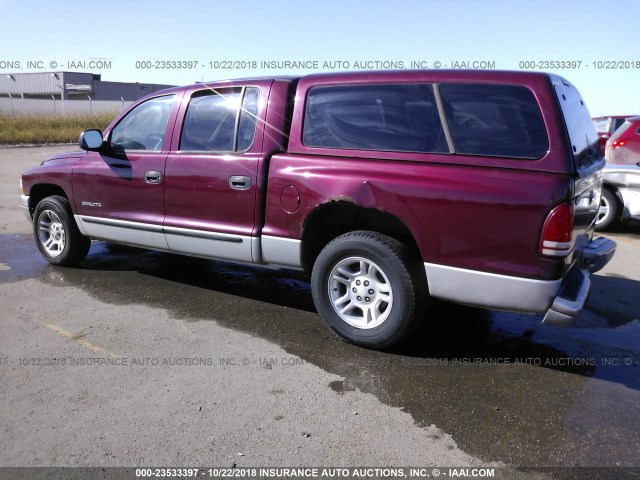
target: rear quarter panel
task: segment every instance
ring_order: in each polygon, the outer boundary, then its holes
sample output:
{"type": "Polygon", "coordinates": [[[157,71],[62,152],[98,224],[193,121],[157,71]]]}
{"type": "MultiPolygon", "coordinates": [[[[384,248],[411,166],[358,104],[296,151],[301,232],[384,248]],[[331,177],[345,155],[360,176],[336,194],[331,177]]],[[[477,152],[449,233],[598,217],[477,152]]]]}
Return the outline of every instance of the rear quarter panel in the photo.
{"type": "Polygon", "coordinates": [[[463,268],[538,279],[558,279],[561,274],[563,264],[538,256],[539,238],[544,219],[553,206],[566,199],[573,179],[568,175],[509,169],[486,168],[478,166],[411,162],[397,162],[338,157],[280,154],[271,158],[266,209],[266,221],[263,234],[296,239],[301,238],[305,220],[314,209],[331,201],[347,201],[366,208],[373,208],[392,214],[405,224],[415,239],[424,261],[463,268]],[[294,186],[300,193],[300,207],[293,213],[288,213],[281,204],[281,193],[288,186],[294,186]]]}

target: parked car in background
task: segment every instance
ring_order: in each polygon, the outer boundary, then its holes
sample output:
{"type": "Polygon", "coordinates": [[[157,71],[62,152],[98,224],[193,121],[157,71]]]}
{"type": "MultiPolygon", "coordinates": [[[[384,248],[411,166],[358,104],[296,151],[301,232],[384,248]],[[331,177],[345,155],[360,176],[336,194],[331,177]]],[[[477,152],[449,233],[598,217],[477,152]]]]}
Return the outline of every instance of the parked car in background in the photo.
{"type": "Polygon", "coordinates": [[[618,116],[608,116],[594,117],[593,120],[602,150],[604,152],[607,140],[611,137],[618,128],[624,123],[625,119],[630,117],[633,115],[620,115],[618,116]]]}
{"type": "Polygon", "coordinates": [[[605,154],[607,162],[603,174],[604,187],[602,192],[600,209],[598,215],[596,225],[596,230],[604,230],[618,220],[624,223],[635,222],[640,222],[640,116],[629,117],[616,131],[606,143],[605,154]]]}

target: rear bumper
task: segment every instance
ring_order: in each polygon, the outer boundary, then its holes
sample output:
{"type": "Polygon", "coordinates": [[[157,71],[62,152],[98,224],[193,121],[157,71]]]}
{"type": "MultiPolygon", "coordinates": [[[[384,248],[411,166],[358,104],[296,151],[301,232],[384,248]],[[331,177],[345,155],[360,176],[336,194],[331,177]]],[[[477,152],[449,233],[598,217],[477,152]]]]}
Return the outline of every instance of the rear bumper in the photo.
{"type": "Polygon", "coordinates": [[[552,280],[538,280],[463,269],[449,266],[428,263],[424,264],[431,296],[459,303],[492,309],[533,313],[547,312],[543,323],[561,326],[570,326],[585,303],[589,293],[590,285],[589,274],[597,271],[606,265],[615,253],[616,243],[602,236],[590,242],[583,250],[580,259],[564,279],[552,280]]]}
{"type": "Polygon", "coordinates": [[[552,303],[562,285],[562,280],[538,280],[465,269],[442,265],[425,263],[425,268],[429,289],[429,294],[434,297],[463,304],[492,309],[533,313],[545,312],[552,303]]]}
{"type": "Polygon", "coordinates": [[[581,259],[567,275],[558,294],[543,319],[543,323],[559,326],[567,327],[573,324],[577,315],[584,306],[589,294],[590,286],[589,274],[598,271],[608,263],[615,253],[616,242],[602,237],[591,241],[583,251],[581,259]]]}

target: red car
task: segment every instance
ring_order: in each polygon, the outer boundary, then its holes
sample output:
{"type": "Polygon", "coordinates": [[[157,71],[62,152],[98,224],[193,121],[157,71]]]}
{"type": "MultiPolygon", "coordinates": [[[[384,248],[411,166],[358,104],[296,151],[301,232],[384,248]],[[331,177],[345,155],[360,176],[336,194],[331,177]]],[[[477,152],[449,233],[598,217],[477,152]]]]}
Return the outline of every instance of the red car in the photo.
{"type": "Polygon", "coordinates": [[[606,144],[605,155],[608,164],[617,165],[637,165],[640,161],[640,116],[628,117],[625,122],[615,132],[606,144]]]}
{"type": "Polygon", "coordinates": [[[623,115],[621,116],[608,116],[594,117],[593,120],[599,138],[599,142],[602,150],[604,153],[606,142],[620,126],[624,123],[625,119],[630,117],[633,115],[623,115]]]}

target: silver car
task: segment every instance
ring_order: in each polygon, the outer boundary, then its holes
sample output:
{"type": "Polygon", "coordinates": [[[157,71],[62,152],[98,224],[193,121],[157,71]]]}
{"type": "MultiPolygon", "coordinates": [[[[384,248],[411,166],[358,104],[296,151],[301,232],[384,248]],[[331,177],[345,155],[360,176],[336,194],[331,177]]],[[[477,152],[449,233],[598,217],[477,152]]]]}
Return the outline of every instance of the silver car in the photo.
{"type": "Polygon", "coordinates": [[[600,208],[596,223],[596,230],[604,230],[618,220],[624,223],[640,222],[640,116],[627,118],[606,143],[605,155],[607,163],[603,171],[604,187],[602,191],[600,208]]]}

